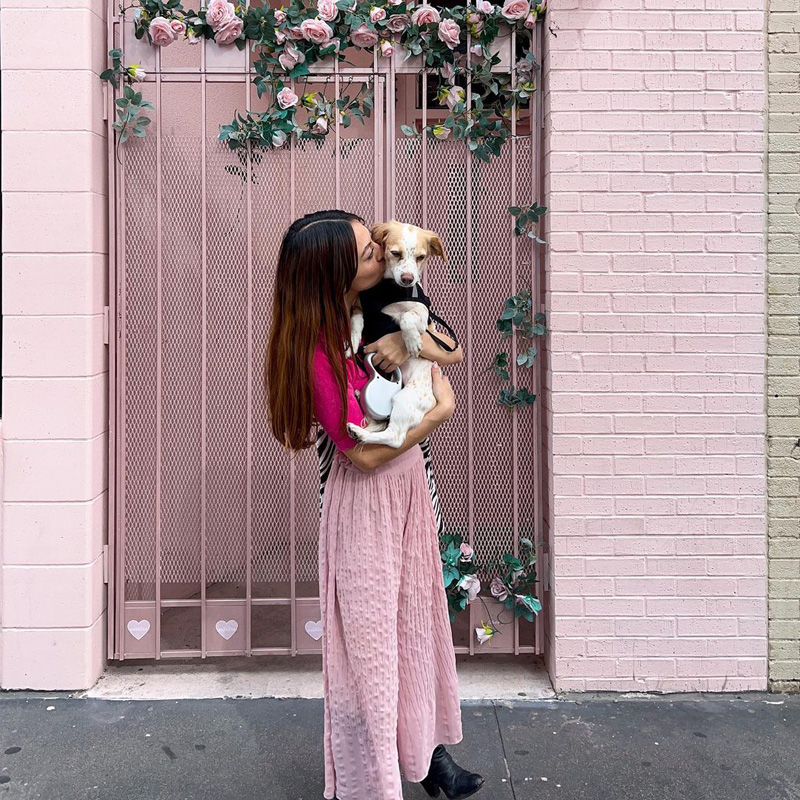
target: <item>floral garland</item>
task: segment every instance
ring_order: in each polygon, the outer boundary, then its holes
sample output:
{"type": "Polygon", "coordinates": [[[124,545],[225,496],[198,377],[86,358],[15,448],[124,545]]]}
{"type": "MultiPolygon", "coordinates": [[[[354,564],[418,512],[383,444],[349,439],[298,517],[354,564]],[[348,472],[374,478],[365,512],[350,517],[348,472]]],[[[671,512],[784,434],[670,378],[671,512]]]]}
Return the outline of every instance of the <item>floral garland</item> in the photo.
{"type": "MultiPolygon", "coordinates": [[[[252,144],[261,147],[283,147],[293,133],[300,139],[322,139],[333,127],[337,113],[344,128],[355,118],[361,122],[372,111],[372,95],[367,87],[354,96],[329,99],[319,92],[294,92],[287,84],[310,75],[310,67],[326,58],[344,62],[349,49],[375,50],[385,59],[421,55],[423,68],[439,73],[439,99],[450,111],[444,123],[427,126],[424,132],[403,125],[405,135],[464,139],[477,158],[488,163],[511,134],[511,118],[516,105],[530,97],[535,89],[533,75],[538,66],[529,49],[507,74],[491,71],[500,59],[491,49],[502,30],[528,36],[545,14],[547,0],[506,0],[500,8],[487,0],[476,0],[476,4],[442,9],[408,0],[316,0],[316,4],[293,0],[287,8],[245,7],[226,0],[212,0],[198,11],[184,9],[180,0],[140,0],[120,12],[133,9],[135,35],[139,39],[146,37],[154,46],[165,47],[182,38],[195,45],[203,38],[242,49],[249,40],[257,57],[253,63],[258,97],[269,91],[273,102],[264,113],[237,115],[230,125],[221,126],[219,138],[234,149],[252,144]],[[471,88],[471,103],[459,82],[471,88]],[[466,49],[468,32],[470,39],[469,55],[466,49]]],[[[104,80],[120,77],[129,82],[145,80],[146,74],[137,63],[123,68],[119,49],[109,53],[121,63],[100,75],[104,80]]],[[[118,119],[115,127],[122,132],[136,123],[133,119],[118,119]]]]}

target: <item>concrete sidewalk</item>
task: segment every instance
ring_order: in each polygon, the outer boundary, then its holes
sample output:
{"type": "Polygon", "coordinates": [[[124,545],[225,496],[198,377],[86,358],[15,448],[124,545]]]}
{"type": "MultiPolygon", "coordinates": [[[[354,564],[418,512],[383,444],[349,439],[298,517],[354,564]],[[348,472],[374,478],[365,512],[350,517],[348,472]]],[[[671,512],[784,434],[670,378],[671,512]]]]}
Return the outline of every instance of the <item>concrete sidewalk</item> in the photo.
{"type": "MultiPolygon", "coordinates": [[[[488,782],[475,798],[494,800],[789,800],[800,800],[800,696],[760,695],[737,696],[589,697],[528,701],[463,702],[464,741],[450,750],[461,764],[484,774],[488,782]]],[[[261,698],[140,701],[117,701],[82,698],[60,693],[14,692],[0,694],[0,797],[45,800],[322,800],[322,743],[322,700],[261,698]]],[[[404,783],[405,800],[425,800],[428,796],[418,784],[404,783]]]]}

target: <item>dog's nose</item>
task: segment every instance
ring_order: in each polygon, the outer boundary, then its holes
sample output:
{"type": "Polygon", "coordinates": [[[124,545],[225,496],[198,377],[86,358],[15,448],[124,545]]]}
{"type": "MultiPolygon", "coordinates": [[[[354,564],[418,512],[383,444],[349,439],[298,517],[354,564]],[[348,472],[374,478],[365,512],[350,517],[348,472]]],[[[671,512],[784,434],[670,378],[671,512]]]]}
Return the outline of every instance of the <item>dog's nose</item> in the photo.
{"type": "Polygon", "coordinates": [[[401,276],[401,282],[406,286],[411,286],[414,282],[414,278],[413,274],[407,273],[403,273],[401,276]]]}

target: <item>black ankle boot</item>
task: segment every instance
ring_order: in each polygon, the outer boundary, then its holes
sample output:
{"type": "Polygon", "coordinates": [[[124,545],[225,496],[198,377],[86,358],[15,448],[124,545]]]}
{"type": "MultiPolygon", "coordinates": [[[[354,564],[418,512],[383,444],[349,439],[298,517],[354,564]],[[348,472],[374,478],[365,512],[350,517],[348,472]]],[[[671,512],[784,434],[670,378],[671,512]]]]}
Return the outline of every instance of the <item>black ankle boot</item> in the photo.
{"type": "Polygon", "coordinates": [[[420,782],[430,797],[438,797],[441,789],[449,800],[461,800],[475,794],[484,784],[485,779],[477,773],[468,772],[457,765],[443,745],[439,744],[434,749],[428,775],[420,782]]]}

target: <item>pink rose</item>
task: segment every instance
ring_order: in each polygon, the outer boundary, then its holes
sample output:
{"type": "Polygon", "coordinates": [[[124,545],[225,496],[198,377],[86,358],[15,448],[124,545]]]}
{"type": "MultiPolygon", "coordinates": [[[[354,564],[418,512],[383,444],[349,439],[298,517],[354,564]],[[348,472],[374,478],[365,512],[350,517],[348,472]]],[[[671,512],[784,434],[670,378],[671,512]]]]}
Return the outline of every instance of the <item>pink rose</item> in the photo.
{"type": "Polygon", "coordinates": [[[318,117],[314,122],[311,130],[315,133],[320,134],[324,134],[328,132],[328,120],[324,117],[318,117]]]}
{"type": "Polygon", "coordinates": [[[323,45],[329,42],[333,34],[331,27],[324,21],[320,19],[306,19],[301,24],[300,29],[304,38],[318,45],[323,45]]]}
{"type": "Polygon", "coordinates": [[[201,39],[197,35],[194,30],[190,30],[187,37],[188,43],[191,45],[195,45],[199,43],[201,39]]]}
{"type": "Polygon", "coordinates": [[[454,81],[455,75],[455,70],[453,64],[447,61],[441,68],[441,74],[444,79],[450,82],[454,81]]]}
{"type": "Polygon", "coordinates": [[[459,560],[463,561],[467,561],[471,560],[474,552],[472,546],[467,543],[461,543],[460,548],[460,555],[459,560]]]}
{"type": "Polygon", "coordinates": [[[386,24],[387,29],[395,33],[400,33],[404,31],[408,25],[409,19],[407,15],[403,14],[397,14],[389,17],[386,24]]]}
{"type": "Polygon", "coordinates": [[[500,601],[503,601],[509,594],[501,578],[499,577],[495,577],[490,584],[490,591],[492,595],[500,601]]]}
{"type": "Polygon", "coordinates": [[[317,8],[320,19],[329,22],[335,20],[338,14],[338,9],[335,0],[317,0],[317,8]]]}
{"type": "Polygon", "coordinates": [[[186,30],[186,25],[182,20],[173,19],[170,23],[172,29],[176,36],[180,36],[184,34],[186,30]]]}
{"type": "Polygon", "coordinates": [[[486,0],[477,0],[476,7],[478,11],[489,16],[493,14],[495,9],[494,5],[486,0]]]}
{"type": "Polygon", "coordinates": [[[386,19],[386,13],[383,8],[375,7],[373,6],[370,10],[370,18],[371,22],[375,23],[382,20],[386,19]]]}
{"type": "Polygon", "coordinates": [[[286,20],[287,16],[285,12],[281,9],[275,11],[275,18],[277,23],[282,24],[286,20]]]}
{"type": "Polygon", "coordinates": [[[299,28],[295,27],[291,27],[286,30],[287,35],[290,39],[297,40],[302,40],[304,37],[303,32],[299,28]]]}
{"type": "Polygon", "coordinates": [[[305,60],[305,55],[296,47],[291,42],[287,42],[282,53],[278,57],[279,62],[285,71],[290,71],[299,63],[303,63],[305,60]]]}
{"type": "Polygon", "coordinates": [[[235,11],[235,6],[227,0],[211,0],[206,11],[206,21],[215,32],[227,22],[231,21],[236,16],[235,11]]]}
{"type": "Polygon", "coordinates": [[[400,5],[404,0],[388,0],[389,5],[394,6],[400,5]]]}
{"type": "Polygon", "coordinates": [[[445,101],[449,109],[452,111],[458,103],[462,103],[465,102],[466,96],[464,89],[458,86],[452,86],[449,90],[445,101]]]}
{"type": "Polygon", "coordinates": [[[275,37],[278,44],[283,44],[286,40],[286,35],[280,30],[276,28],[274,32],[275,32],[275,37]]]}
{"type": "Polygon", "coordinates": [[[447,19],[439,22],[438,33],[438,38],[448,46],[448,48],[453,49],[459,44],[460,34],[460,27],[453,19],[447,19]]]}
{"type": "Polygon", "coordinates": [[[530,13],[530,6],[528,0],[506,0],[506,1],[500,13],[508,20],[513,21],[524,19],[530,13]]]}
{"type": "Polygon", "coordinates": [[[149,31],[153,44],[160,46],[167,46],[177,39],[175,32],[171,26],[170,21],[161,16],[156,16],[150,22],[149,27],[149,31]]]}
{"type": "Polygon", "coordinates": [[[352,31],[350,38],[354,45],[363,48],[371,47],[377,44],[379,39],[378,35],[367,27],[366,23],[362,23],[360,27],[352,31]]]}
{"type": "Polygon", "coordinates": [[[299,100],[298,96],[288,87],[283,87],[278,93],[276,97],[277,102],[280,107],[285,110],[291,107],[296,106],[299,100]]]}
{"type": "Polygon", "coordinates": [[[534,12],[530,12],[525,19],[524,24],[525,29],[534,29],[536,21],[536,16],[534,12]]]}
{"type": "Polygon", "coordinates": [[[483,46],[480,44],[475,44],[470,47],[470,52],[474,55],[478,57],[482,55],[483,50],[483,46]]]}
{"type": "Polygon", "coordinates": [[[421,5],[413,13],[411,19],[412,23],[417,26],[433,23],[438,23],[441,18],[437,9],[427,5],[421,5]]]}
{"type": "Polygon", "coordinates": [[[215,33],[215,41],[220,45],[227,45],[238,39],[242,32],[243,28],[243,22],[239,17],[235,17],[225,22],[215,33]]]}
{"type": "Polygon", "coordinates": [[[387,58],[393,57],[394,52],[394,46],[392,42],[385,40],[381,42],[381,56],[387,58]]]}

